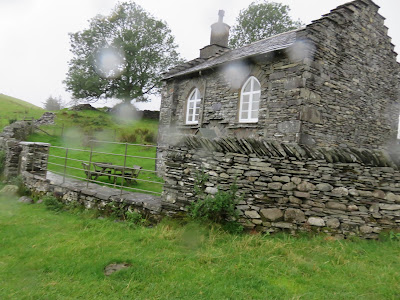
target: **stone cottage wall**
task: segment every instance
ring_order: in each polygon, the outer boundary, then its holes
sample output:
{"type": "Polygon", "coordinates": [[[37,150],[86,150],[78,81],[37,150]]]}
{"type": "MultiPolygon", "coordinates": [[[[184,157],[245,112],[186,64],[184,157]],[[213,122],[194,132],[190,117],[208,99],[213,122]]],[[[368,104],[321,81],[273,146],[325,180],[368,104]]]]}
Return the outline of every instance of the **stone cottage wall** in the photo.
{"type": "MultiPolygon", "coordinates": [[[[196,134],[200,128],[213,129],[217,136],[229,136],[274,139],[283,143],[299,142],[301,126],[299,118],[305,90],[300,88],[306,82],[302,78],[306,65],[301,61],[293,63],[286,54],[280,52],[264,59],[262,63],[249,61],[242,64],[234,64],[226,69],[222,68],[215,72],[203,72],[202,77],[198,76],[173,80],[165,83],[162,94],[158,140],[158,145],[163,146],[173,144],[176,135],[187,134],[196,134]],[[261,83],[261,95],[259,115],[258,123],[239,123],[238,119],[240,92],[242,86],[249,76],[255,76],[261,83]],[[186,101],[193,88],[198,88],[202,96],[199,125],[185,125],[186,101]]],[[[159,149],[158,154],[159,161],[158,170],[163,170],[162,163],[163,151],[159,149]]],[[[313,97],[312,93],[308,92],[307,97],[313,97]]]]}
{"type": "Polygon", "coordinates": [[[226,138],[214,140],[188,136],[179,145],[170,149],[167,155],[165,182],[162,207],[165,212],[173,215],[185,212],[190,203],[198,199],[194,192],[195,177],[198,172],[207,173],[209,177],[204,193],[213,194],[219,189],[227,190],[235,181],[243,198],[237,207],[240,214],[240,221],[245,227],[264,232],[271,232],[283,230],[294,231],[306,231],[311,230],[322,231],[343,236],[356,235],[374,239],[382,230],[395,228],[400,229],[400,174],[395,157],[386,152],[351,148],[326,148],[312,149],[305,146],[249,139],[226,138]]]}
{"type": "Polygon", "coordinates": [[[302,62],[292,63],[284,53],[280,52],[266,59],[261,63],[249,61],[241,64],[234,64],[225,68],[220,68],[215,72],[205,72],[200,76],[172,80],[165,83],[162,94],[162,102],[160,112],[160,133],[168,133],[172,129],[184,133],[195,133],[198,128],[215,128],[218,134],[223,136],[234,135],[240,137],[265,138],[272,138],[284,142],[296,142],[300,129],[299,116],[300,110],[298,106],[303,96],[299,88],[304,80],[297,78],[303,76],[305,66],[302,62]],[[261,83],[261,95],[259,115],[259,121],[255,123],[239,123],[238,119],[240,91],[244,83],[251,76],[255,76],[261,83]],[[202,98],[200,114],[201,118],[198,125],[185,125],[186,103],[187,99],[194,88],[199,88],[202,98]]]}
{"type": "Polygon", "coordinates": [[[313,91],[317,96],[304,99],[300,119],[302,123],[300,142],[320,146],[345,144],[352,147],[365,147],[370,149],[387,148],[396,141],[397,136],[400,96],[399,75],[400,69],[391,39],[387,34],[388,30],[384,23],[384,18],[378,12],[379,7],[369,0],[359,0],[340,6],[321,18],[317,20],[298,33],[298,38],[314,45],[315,49],[313,60],[304,60],[309,67],[303,77],[307,77],[304,88],[304,95],[313,91]],[[315,115],[314,119],[306,119],[309,114],[315,115]]]}
{"type": "MultiPolygon", "coordinates": [[[[396,59],[393,45],[384,25],[384,18],[379,15],[377,6],[371,0],[356,0],[338,7],[326,15],[296,32],[296,42],[286,49],[252,56],[241,61],[230,62],[199,73],[172,78],[165,81],[162,96],[159,133],[159,144],[164,146],[171,143],[173,133],[196,134],[200,128],[213,128],[218,136],[231,136],[261,139],[271,139],[285,143],[295,143],[319,146],[339,146],[362,147],[370,149],[390,148],[396,141],[400,99],[400,66],[396,59]],[[253,74],[261,83],[261,97],[258,123],[238,123],[238,117],[240,94],[240,89],[247,78],[253,74]],[[203,97],[199,125],[185,125],[186,101],[194,87],[199,89],[203,97]]],[[[159,158],[164,154],[159,150],[159,158]]]]}

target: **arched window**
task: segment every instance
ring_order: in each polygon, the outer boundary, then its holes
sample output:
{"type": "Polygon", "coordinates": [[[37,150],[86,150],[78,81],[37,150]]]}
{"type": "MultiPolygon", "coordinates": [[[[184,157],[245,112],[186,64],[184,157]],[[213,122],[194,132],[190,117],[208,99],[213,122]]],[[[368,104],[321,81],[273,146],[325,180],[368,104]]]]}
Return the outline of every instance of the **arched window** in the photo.
{"type": "Polygon", "coordinates": [[[200,110],[201,98],[200,92],[196,87],[191,93],[187,101],[186,120],[186,124],[198,124],[199,120],[199,114],[200,110]]]}
{"type": "Polygon", "coordinates": [[[256,78],[252,76],[246,81],[241,90],[240,102],[239,117],[239,122],[244,122],[248,123],[253,122],[258,122],[258,116],[260,97],[261,87],[259,82],[256,78]]]}

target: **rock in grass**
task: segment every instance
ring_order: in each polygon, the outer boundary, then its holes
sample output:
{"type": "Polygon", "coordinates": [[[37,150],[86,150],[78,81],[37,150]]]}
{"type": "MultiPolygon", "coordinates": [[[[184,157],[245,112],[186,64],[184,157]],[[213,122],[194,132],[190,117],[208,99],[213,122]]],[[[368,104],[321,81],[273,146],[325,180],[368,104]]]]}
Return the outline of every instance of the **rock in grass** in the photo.
{"type": "Polygon", "coordinates": [[[31,204],[35,202],[31,199],[32,198],[25,196],[23,196],[19,198],[18,202],[31,204]]]}
{"type": "Polygon", "coordinates": [[[16,195],[18,191],[18,186],[14,185],[6,185],[0,192],[0,194],[7,195],[16,195]]]}
{"type": "Polygon", "coordinates": [[[131,266],[131,264],[125,263],[120,263],[118,264],[114,263],[106,266],[104,270],[104,274],[107,276],[111,275],[113,273],[125,268],[127,268],[131,266]]]}

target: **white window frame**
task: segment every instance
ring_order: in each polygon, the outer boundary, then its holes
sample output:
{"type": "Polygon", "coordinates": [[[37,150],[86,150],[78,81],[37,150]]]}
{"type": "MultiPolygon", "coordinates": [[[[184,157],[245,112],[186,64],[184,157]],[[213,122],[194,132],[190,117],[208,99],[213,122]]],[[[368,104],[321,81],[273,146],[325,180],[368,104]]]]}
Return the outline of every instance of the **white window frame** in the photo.
{"type": "Polygon", "coordinates": [[[254,123],[258,122],[258,115],[257,113],[257,118],[251,118],[251,114],[254,102],[253,100],[254,96],[258,94],[259,96],[259,104],[260,106],[261,94],[261,85],[257,78],[253,76],[251,76],[243,85],[241,91],[240,101],[239,114],[239,122],[244,123],[254,123]],[[245,96],[249,96],[249,103],[248,109],[244,111],[243,108],[243,97],[245,96]],[[260,88],[259,90],[254,90],[254,82],[256,82],[259,84],[260,88]],[[248,84],[251,84],[249,92],[244,92],[244,91],[248,84]],[[247,116],[246,118],[242,118],[242,112],[247,112],[247,116]]]}
{"type": "Polygon", "coordinates": [[[198,88],[195,88],[190,94],[187,100],[186,115],[186,124],[190,124],[190,125],[199,123],[200,111],[201,100],[201,96],[200,92],[198,88]],[[193,102],[193,112],[194,113],[190,114],[190,107],[193,102]],[[195,120],[196,115],[196,111],[197,107],[199,112],[197,120],[195,120]],[[193,95],[195,96],[194,99],[190,99],[194,96],[193,95]]]}

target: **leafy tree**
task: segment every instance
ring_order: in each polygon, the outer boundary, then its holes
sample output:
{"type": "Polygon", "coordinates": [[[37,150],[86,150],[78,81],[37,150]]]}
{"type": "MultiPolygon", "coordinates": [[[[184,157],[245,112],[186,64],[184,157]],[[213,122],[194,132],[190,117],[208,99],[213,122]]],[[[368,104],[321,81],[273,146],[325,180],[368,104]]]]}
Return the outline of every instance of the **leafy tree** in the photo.
{"type": "Polygon", "coordinates": [[[69,63],[69,69],[65,83],[68,91],[72,92],[74,98],[83,99],[88,102],[93,102],[99,99],[116,98],[128,102],[134,99],[141,102],[147,100],[147,95],[158,93],[161,86],[162,73],[172,66],[180,62],[179,55],[176,50],[177,46],[169,28],[165,22],[156,19],[139,6],[132,2],[118,3],[109,16],[103,16],[99,15],[90,20],[89,28],[79,32],[70,34],[71,51],[74,56],[69,63]]]}
{"type": "Polygon", "coordinates": [[[232,29],[229,43],[232,48],[237,48],[262,39],[281,33],[295,29],[303,25],[301,22],[292,20],[289,14],[290,9],[289,6],[273,2],[269,2],[265,1],[259,3],[253,2],[245,9],[241,10],[232,29]]]}
{"type": "Polygon", "coordinates": [[[54,97],[50,96],[43,104],[45,109],[49,111],[54,111],[62,109],[65,106],[63,101],[62,101],[61,97],[54,97]]]}

